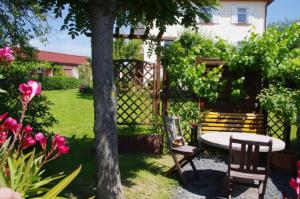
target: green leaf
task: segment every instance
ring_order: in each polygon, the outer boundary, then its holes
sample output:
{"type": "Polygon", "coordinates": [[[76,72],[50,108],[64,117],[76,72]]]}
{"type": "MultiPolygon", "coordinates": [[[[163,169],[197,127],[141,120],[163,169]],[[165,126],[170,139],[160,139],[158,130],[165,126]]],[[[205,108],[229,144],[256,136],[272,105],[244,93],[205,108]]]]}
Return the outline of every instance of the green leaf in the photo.
{"type": "Polygon", "coordinates": [[[14,185],[15,179],[15,170],[12,159],[10,158],[8,158],[8,159],[7,163],[8,162],[10,177],[10,188],[13,190],[15,190],[15,183],[14,185]]]}
{"type": "Polygon", "coordinates": [[[56,197],[65,187],[71,183],[74,178],[78,175],[81,170],[81,164],[75,171],[61,181],[48,192],[41,198],[44,199],[52,199],[56,197]]]}
{"type": "Polygon", "coordinates": [[[7,187],[7,183],[3,173],[0,169],[0,187],[7,187]]]}

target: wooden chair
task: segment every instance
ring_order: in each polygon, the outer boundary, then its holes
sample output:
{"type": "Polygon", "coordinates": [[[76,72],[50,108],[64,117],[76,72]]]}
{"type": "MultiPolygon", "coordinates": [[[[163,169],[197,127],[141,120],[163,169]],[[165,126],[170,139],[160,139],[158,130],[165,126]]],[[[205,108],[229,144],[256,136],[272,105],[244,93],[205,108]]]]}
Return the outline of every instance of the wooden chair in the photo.
{"type": "Polygon", "coordinates": [[[265,193],[269,172],[271,159],[272,149],[272,139],[268,142],[258,142],[243,140],[235,139],[230,136],[228,172],[227,174],[228,180],[228,198],[231,198],[232,186],[233,182],[240,182],[238,183],[253,187],[258,188],[259,199],[263,199],[265,193]],[[268,150],[267,155],[267,160],[264,166],[262,167],[259,166],[259,155],[260,147],[267,147],[268,150]],[[233,164],[233,155],[234,152],[239,152],[234,155],[238,155],[237,160],[233,164]],[[233,148],[235,146],[240,146],[241,151],[234,151],[233,148]]]}
{"type": "Polygon", "coordinates": [[[188,163],[190,163],[193,170],[194,174],[198,177],[197,171],[192,159],[196,157],[201,151],[199,148],[187,145],[184,141],[180,125],[180,121],[179,117],[175,116],[171,116],[169,117],[165,115],[164,118],[164,129],[167,134],[168,138],[168,142],[171,154],[174,161],[175,165],[166,172],[167,176],[177,170],[184,184],[188,184],[182,173],[182,167],[183,167],[188,163]],[[179,161],[176,155],[181,155],[182,157],[179,161]]]}

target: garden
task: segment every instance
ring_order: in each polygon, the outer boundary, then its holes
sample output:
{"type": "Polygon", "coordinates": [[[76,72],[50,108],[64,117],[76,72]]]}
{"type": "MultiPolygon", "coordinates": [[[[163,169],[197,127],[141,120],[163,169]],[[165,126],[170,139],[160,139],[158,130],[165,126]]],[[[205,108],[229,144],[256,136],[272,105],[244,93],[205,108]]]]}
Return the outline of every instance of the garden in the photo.
{"type": "MultiPolygon", "coordinates": [[[[241,144],[239,151],[245,155],[238,158],[240,166],[248,171],[260,164],[267,163],[264,180],[259,181],[259,185],[268,182],[262,196],[266,198],[300,198],[300,163],[299,159],[300,139],[300,73],[300,25],[298,21],[287,24],[273,24],[261,35],[253,33],[242,41],[239,46],[235,46],[220,38],[210,38],[193,31],[187,31],[168,46],[154,49],[161,59],[164,74],[160,74],[159,64],[152,64],[139,60],[142,42],[136,40],[112,39],[113,33],[101,24],[92,27],[94,33],[103,28],[109,33],[105,41],[111,41],[113,51],[103,50],[100,58],[95,56],[87,63],[78,67],[79,79],[64,76],[62,67],[51,63],[38,61],[35,55],[36,51],[28,43],[30,38],[46,34],[39,24],[32,24],[34,33],[22,29],[25,22],[21,20],[21,24],[15,23],[19,33],[18,37],[12,40],[0,38],[0,193],[17,198],[123,198],[152,198],[223,197],[232,191],[230,187],[224,194],[224,182],[231,186],[230,169],[237,155],[232,152],[232,142],[236,141],[241,144]],[[239,137],[254,137],[263,138],[257,142],[243,141],[226,136],[232,128],[239,137]],[[212,135],[218,137],[225,136],[229,143],[215,145],[206,138],[212,135]],[[49,78],[43,71],[53,68],[54,76],[49,78]],[[217,132],[203,133],[204,129],[226,129],[217,132]],[[264,151],[262,161],[258,163],[256,155],[264,151]],[[210,125],[217,119],[217,126],[210,125]],[[176,153],[183,158],[178,161],[176,153]],[[267,137],[269,142],[261,143],[267,137]],[[264,146],[260,152],[259,144],[264,146]],[[227,124],[228,120],[235,122],[227,124]],[[268,171],[272,163],[270,174],[268,171]]],[[[84,28],[87,15],[83,14],[79,8],[87,6],[83,3],[72,7],[62,29],[68,29],[71,37],[77,36],[80,30],[89,35],[88,30],[84,28]]],[[[32,9],[29,13],[43,13],[54,8],[53,12],[59,17],[64,7],[62,2],[41,1],[39,6],[29,3],[23,6],[32,9]]],[[[181,11],[159,18],[162,31],[166,24],[179,23],[173,17],[183,18],[183,25],[190,26],[198,11],[191,8],[188,15],[181,16],[184,6],[181,11]]],[[[128,13],[117,17],[116,24],[136,23],[136,16],[128,13]]],[[[251,198],[254,193],[242,187],[232,196],[251,198]]],[[[155,18],[152,8],[147,18],[150,28],[155,18]]],[[[36,14],[40,21],[44,22],[44,14],[36,14]]],[[[13,15],[19,16],[18,10],[12,9],[13,15]]],[[[216,3],[212,1],[205,6],[213,7],[216,3]]],[[[13,31],[9,25],[6,32],[13,31]]],[[[210,16],[201,13],[204,19],[210,16]]],[[[94,10],[100,6],[92,6],[94,10]]],[[[107,10],[114,10],[108,6],[107,10]]]]}

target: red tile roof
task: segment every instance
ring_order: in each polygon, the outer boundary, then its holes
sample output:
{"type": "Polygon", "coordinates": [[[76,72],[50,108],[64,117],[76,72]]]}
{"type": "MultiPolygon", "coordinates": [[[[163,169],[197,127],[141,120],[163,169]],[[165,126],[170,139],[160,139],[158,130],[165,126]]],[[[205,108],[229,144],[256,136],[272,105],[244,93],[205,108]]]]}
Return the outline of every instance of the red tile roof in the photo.
{"type": "Polygon", "coordinates": [[[77,66],[83,64],[87,62],[88,57],[84,56],[73,55],[69,54],[60,53],[45,51],[39,51],[38,54],[38,59],[42,61],[47,61],[52,62],[57,64],[68,65],[77,66]]]}

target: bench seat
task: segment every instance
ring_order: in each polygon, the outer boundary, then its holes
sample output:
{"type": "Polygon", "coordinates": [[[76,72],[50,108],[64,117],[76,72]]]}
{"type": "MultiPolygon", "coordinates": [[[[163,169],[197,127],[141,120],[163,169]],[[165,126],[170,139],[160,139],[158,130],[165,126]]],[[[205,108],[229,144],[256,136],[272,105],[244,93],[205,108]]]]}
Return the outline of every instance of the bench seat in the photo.
{"type": "Polygon", "coordinates": [[[264,116],[262,114],[246,113],[233,113],[213,112],[208,112],[203,122],[201,123],[200,128],[201,133],[218,132],[241,132],[250,133],[265,134],[264,120],[264,116]]]}

